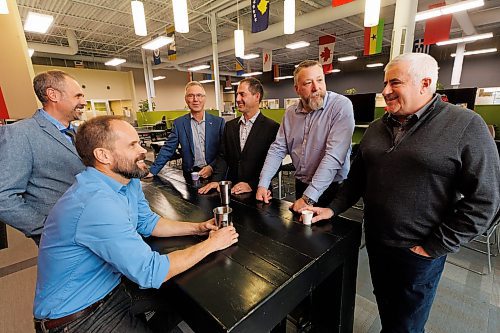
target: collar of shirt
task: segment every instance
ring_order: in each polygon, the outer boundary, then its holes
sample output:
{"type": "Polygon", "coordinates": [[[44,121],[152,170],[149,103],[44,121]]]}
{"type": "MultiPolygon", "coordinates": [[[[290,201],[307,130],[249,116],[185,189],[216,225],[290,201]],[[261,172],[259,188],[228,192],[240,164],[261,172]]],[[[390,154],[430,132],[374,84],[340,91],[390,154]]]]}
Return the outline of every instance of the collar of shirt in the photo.
{"type": "Polygon", "coordinates": [[[431,100],[415,113],[408,116],[406,118],[403,122],[400,122],[396,117],[391,114],[388,115],[388,119],[390,124],[394,127],[406,126],[407,124],[411,126],[410,127],[420,119],[424,113],[428,110],[431,105],[433,105],[437,98],[437,94],[435,94],[433,98],[431,100]]]}
{"type": "Polygon", "coordinates": [[[205,122],[205,111],[203,111],[203,117],[201,121],[199,122],[196,120],[192,114],[191,112],[190,115],[191,120],[193,120],[197,123],[200,124],[204,122],[205,122]]]}
{"type": "Polygon", "coordinates": [[[89,175],[98,179],[105,183],[107,185],[114,191],[120,194],[125,195],[129,186],[133,180],[133,179],[126,185],[124,185],[112,178],[99,171],[93,167],[87,167],[85,171],[83,171],[89,174],[89,175]]]}
{"type": "Polygon", "coordinates": [[[295,109],[295,113],[302,113],[306,114],[311,113],[315,111],[319,111],[323,110],[326,106],[328,101],[329,93],[330,92],[326,91],[322,107],[316,110],[313,110],[310,112],[305,111],[304,107],[303,109],[302,99],[299,99],[299,101],[295,109]]]}
{"type": "Polygon", "coordinates": [[[49,121],[56,126],[59,131],[63,131],[69,128],[74,130],[73,125],[70,123],[69,127],[66,127],[53,117],[49,114],[43,109],[39,109],[40,113],[49,121]]]}
{"type": "Polygon", "coordinates": [[[247,121],[245,119],[244,115],[241,116],[238,122],[241,124],[246,125],[247,125],[249,121],[252,125],[253,125],[256,119],[260,113],[260,109],[254,116],[247,121]]]}

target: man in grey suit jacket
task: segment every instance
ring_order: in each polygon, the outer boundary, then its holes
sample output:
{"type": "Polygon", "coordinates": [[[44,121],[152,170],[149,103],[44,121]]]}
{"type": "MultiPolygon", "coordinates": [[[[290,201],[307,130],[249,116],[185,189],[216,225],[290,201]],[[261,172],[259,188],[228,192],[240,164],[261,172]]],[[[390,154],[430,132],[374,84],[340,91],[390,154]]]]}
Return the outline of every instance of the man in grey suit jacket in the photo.
{"type": "Polygon", "coordinates": [[[211,176],[215,165],[215,161],[218,154],[220,143],[224,128],[224,118],[211,115],[205,112],[205,107],[206,93],[202,85],[196,81],[190,81],[185,88],[185,101],[190,110],[189,114],[175,119],[172,130],[166,142],[163,146],[150,169],[150,174],[146,177],[151,177],[158,174],[167,162],[171,160],[180,144],[181,148],[182,165],[184,176],[188,182],[191,181],[190,173],[194,171],[199,172],[199,176],[203,178],[207,178],[211,176]]]}
{"type": "Polygon", "coordinates": [[[62,71],[53,70],[36,75],[33,84],[36,95],[44,107],[36,111],[32,118],[26,119],[10,125],[4,126],[0,135],[0,168],[4,176],[0,177],[0,220],[24,233],[38,244],[45,219],[49,211],[55,203],[70,186],[74,182],[76,174],[83,171],[84,167],[73,144],[74,130],[70,122],[79,119],[86,102],[80,85],[74,78],[62,71]]]}

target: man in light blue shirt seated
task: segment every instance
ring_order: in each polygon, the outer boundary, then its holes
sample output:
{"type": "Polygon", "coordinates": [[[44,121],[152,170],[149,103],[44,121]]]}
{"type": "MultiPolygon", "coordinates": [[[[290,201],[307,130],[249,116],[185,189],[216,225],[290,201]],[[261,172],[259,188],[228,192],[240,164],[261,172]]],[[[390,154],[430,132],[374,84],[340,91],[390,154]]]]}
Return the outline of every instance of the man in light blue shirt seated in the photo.
{"type": "Polygon", "coordinates": [[[296,200],[290,208],[297,212],[306,205],[323,204],[329,204],[338,189],[341,182],[346,179],[349,171],[351,142],[355,124],[352,104],[349,99],[344,96],[326,90],[325,78],[321,64],[314,60],[305,60],[298,65],[294,72],[294,83],[295,89],[300,98],[298,103],[287,108],[275,140],[271,145],[261,172],[256,198],[268,203],[271,198],[271,192],[268,188],[272,178],[279,168],[286,155],[290,154],[295,170],[295,192],[296,200]]]}
{"type": "Polygon", "coordinates": [[[76,141],[76,147],[87,169],[76,176],[76,181],[60,199],[49,213],[42,233],[38,261],[38,272],[34,307],[35,327],[38,332],[151,332],[149,325],[159,319],[168,320],[161,310],[166,310],[160,292],[155,293],[143,288],[159,288],[163,282],[190,268],[212,252],[223,249],[237,242],[238,235],[232,226],[217,230],[213,220],[197,223],[173,221],[152,212],[144,196],[139,179],[149,172],[144,162],[146,150],[140,146],[139,138],[133,127],[119,117],[105,116],[94,118],[80,126],[76,141]],[[209,234],[208,239],[189,248],[162,255],[152,250],[141,238],[151,236],[164,237],[209,234]],[[147,322],[136,313],[135,300],[151,304],[142,311],[157,311],[147,322]]]}

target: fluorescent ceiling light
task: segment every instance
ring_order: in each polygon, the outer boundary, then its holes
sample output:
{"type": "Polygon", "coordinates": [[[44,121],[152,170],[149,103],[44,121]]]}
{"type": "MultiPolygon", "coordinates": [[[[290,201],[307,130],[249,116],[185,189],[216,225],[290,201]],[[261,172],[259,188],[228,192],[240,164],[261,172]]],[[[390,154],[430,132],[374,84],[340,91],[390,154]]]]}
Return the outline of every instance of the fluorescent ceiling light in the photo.
{"type": "Polygon", "coordinates": [[[125,61],[127,60],[118,58],[114,58],[109,61],[105,62],[105,65],[110,66],[117,66],[121,64],[127,62],[125,61]]]}
{"type": "Polygon", "coordinates": [[[296,49],[306,47],[310,45],[310,43],[304,41],[300,41],[298,42],[297,42],[289,44],[286,45],[286,48],[292,49],[296,49]]]}
{"type": "Polygon", "coordinates": [[[284,0],[284,22],[283,20],[284,28],[284,34],[294,34],[295,30],[295,0],[284,0]]]}
{"type": "Polygon", "coordinates": [[[240,58],[244,56],[245,51],[244,36],[244,31],[239,29],[235,30],[234,29],[234,34],[235,52],[235,56],[240,58]]]}
{"type": "Polygon", "coordinates": [[[293,75],[290,75],[286,76],[279,76],[274,78],[274,79],[279,80],[289,79],[293,78],[293,75]]]}
{"type": "Polygon", "coordinates": [[[212,79],[208,79],[206,80],[200,80],[199,83],[210,83],[216,81],[212,79]]]}
{"type": "Polygon", "coordinates": [[[341,57],[336,60],[343,62],[341,61],[348,61],[357,59],[357,56],[344,56],[346,57],[341,57]]]}
{"type": "MultiPolygon", "coordinates": [[[[464,56],[471,55],[475,55],[479,54],[490,53],[497,52],[497,48],[487,48],[489,49],[484,49],[472,51],[468,51],[464,52],[464,56]]],[[[452,53],[451,56],[451,57],[455,57],[456,55],[456,53],[452,53]]]]}
{"type": "Polygon", "coordinates": [[[377,26],[379,23],[380,7],[380,0],[366,0],[365,2],[364,23],[364,27],[370,27],[377,26]]]}
{"type": "Polygon", "coordinates": [[[6,0],[0,0],[0,14],[9,14],[9,12],[7,2],[6,0]]]}
{"type": "Polygon", "coordinates": [[[341,71],[340,69],[334,69],[329,73],[337,73],[341,71]]]}
{"type": "Polygon", "coordinates": [[[231,85],[237,85],[240,83],[238,82],[232,82],[231,85]]]}
{"type": "Polygon", "coordinates": [[[35,50],[31,48],[28,48],[28,54],[30,58],[33,56],[35,50]]]}
{"type": "Polygon", "coordinates": [[[205,65],[201,65],[188,68],[188,71],[197,71],[210,68],[210,65],[204,64],[205,65]]]}
{"type": "Polygon", "coordinates": [[[420,12],[416,14],[415,18],[415,22],[421,21],[440,16],[454,13],[474,8],[480,7],[484,5],[484,0],[467,0],[448,5],[435,8],[420,12]]]}
{"type": "Polygon", "coordinates": [[[51,25],[53,21],[53,16],[49,15],[41,14],[33,12],[28,12],[28,14],[24,26],[24,30],[29,32],[42,33],[46,33],[51,25]]]}
{"type": "Polygon", "coordinates": [[[157,77],[153,77],[154,82],[155,81],[160,80],[167,78],[164,76],[155,76],[157,77]]]}
{"type": "Polygon", "coordinates": [[[173,42],[173,38],[165,36],[160,36],[146,43],[142,46],[142,48],[150,50],[155,50],[160,48],[172,42],[173,42]]]}
{"type": "Polygon", "coordinates": [[[492,93],[498,91],[500,91],[500,87],[490,87],[488,88],[484,88],[483,91],[488,93],[492,93]]]}
{"type": "Polygon", "coordinates": [[[245,73],[240,76],[247,77],[260,75],[263,73],[261,72],[257,71],[255,72],[245,73]]]}
{"type": "Polygon", "coordinates": [[[145,17],[144,10],[144,6],[142,1],[131,1],[131,7],[133,19],[135,34],[139,36],[147,36],[147,30],[145,17]]]}
{"type": "Polygon", "coordinates": [[[241,58],[246,60],[258,58],[259,56],[259,55],[254,53],[250,53],[250,54],[243,55],[241,58]]]}
{"type": "Polygon", "coordinates": [[[233,90],[233,88],[231,87],[224,87],[224,90],[233,90]]]}
{"type": "Polygon", "coordinates": [[[435,43],[439,46],[447,45],[451,44],[464,43],[473,42],[477,40],[492,38],[493,37],[493,33],[488,33],[476,35],[471,35],[453,39],[448,40],[435,43]]]}
{"type": "Polygon", "coordinates": [[[181,33],[188,33],[189,31],[189,25],[187,5],[187,1],[185,0],[172,0],[172,4],[174,17],[175,31],[181,33]]]}
{"type": "Polygon", "coordinates": [[[385,65],[382,63],[373,63],[371,64],[367,64],[366,67],[370,68],[377,67],[381,67],[385,65]]]}

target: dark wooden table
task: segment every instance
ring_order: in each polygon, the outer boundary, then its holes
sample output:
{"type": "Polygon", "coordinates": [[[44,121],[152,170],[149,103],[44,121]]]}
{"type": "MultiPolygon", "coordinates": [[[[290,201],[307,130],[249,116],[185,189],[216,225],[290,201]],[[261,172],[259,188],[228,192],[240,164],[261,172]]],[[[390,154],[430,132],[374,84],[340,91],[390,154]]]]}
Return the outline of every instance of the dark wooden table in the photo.
{"type": "MultiPolygon", "coordinates": [[[[248,332],[285,331],[285,318],[301,301],[307,298],[312,302],[312,321],[317,332],[352,332],[358,256],[361,234],[361,223],[339,217],[313,226],[304,226],[289,209],[290,203],[273,199],[272,203],[266,205],[255,200],[252,194],[232,196],[233,222],[240,236],[237,244],[225,250],[212,254],[190,270],[177,276],[165,285],[184,320],[197,332],[248,332]]],[[[144,192],[152,208],[161,215],[174,219],[194,221],[202,221],[212,217],[212,209],[220,205],[220,200],[217,192],[202,196],[198,195],[195,189],[185,184],[181,171],[169,172],[164,170],[152,181],[143,183],[144,192]]],[[[151,238],[148,242],[154,250],[165,253],[186,247],[200,241],[200,237],[151,238]]]]}

